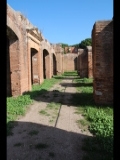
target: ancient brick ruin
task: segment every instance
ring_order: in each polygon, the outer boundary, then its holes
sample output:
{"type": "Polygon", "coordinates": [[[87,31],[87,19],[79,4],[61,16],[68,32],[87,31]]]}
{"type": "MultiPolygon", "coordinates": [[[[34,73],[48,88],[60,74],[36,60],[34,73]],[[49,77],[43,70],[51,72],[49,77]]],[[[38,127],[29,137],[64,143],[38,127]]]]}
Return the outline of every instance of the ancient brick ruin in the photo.
{"type": "MultiPolygon", "coordinates": [[[[58,51],[56,53],[54,48],[56,47],[55,45],[53,49],[53,47],[43,36],[37,28],[30,23],[28,19],[27,19],[19,12],[14,11],[11,7],[7,5],[7,96],[15,96],[20,95],[27,91],[30,91],[31,89],[32,84],[41,84],[46,78],[50,79],[53,75],[57,74],[57,59],[59,59],[59,55],[60,53],[62,58],[62,55],[63,51],[61,46],[58,47],[58,51]]],[[[62,73],[62,71],[61,67],[60,70],[58,64],[58,68],[62,73]]]]}
{"type": "Polygon", "coordinates": [[[75,71],[76,70],[77,72],[77,59],[78,55],[74,53],[69,54],[71,53],[69,53],[64,55],[63,64],[64,64],[63,68],[64,72],[67,71],[75,71]]]}
{"type": "Polygon", "coordinates": [[[72,71],[76,70],[81,78],[87,77],[88,78],[93,78],[94,80],[93,86],[94,90],[94,99],[96,103],[112,103],[113,99],[113,46],[112,39],[113,34],[112,29],[112,21],[100,21],[95,23],[93,28],[92,35],[92,46],[89,46],[85,49],[78,49],[77,52],[75,47],[71,47],[69,53],[64,54],[64,50],[60,44],[52,44],[46,40],[36,26],[32,25],[21,13],[14,10],[7,4],[7,96],[17,96],[22,94],[27,91],[31,91],[33,84],[42,84],[44,81],[44,79],[50,79],[54,75],[60,75],[66,71],[72,71]]]}
{"type": "Polygon", "coordinates": [[[94,93],[93,91],[94,96],[94,99],[97,104],[112,104],[113,102],[113,21],[99,21],[94,24],[92,32],[92,42],[93,66],[93,76],[94,78],[93,85],[94,93]]]}
{"type": "Polygon", "coordinates": [[[83,78],[85,77],[88,78],[92,78],[93,76],[93,71],[92,67],[93,69],[92,64],[92,47],[91,46],[87,46],[87,48],[85,49],[78,49],[78,60],[77,67],[78,73],[82,79],[83,78]]]}

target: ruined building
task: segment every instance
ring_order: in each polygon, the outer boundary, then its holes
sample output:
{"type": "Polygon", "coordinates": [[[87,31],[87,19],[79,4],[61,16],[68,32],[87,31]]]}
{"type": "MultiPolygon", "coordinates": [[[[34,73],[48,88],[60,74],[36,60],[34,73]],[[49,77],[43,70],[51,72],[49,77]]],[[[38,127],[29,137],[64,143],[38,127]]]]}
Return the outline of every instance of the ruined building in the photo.
{"type": "Polygon", "coordinates": [[[113,47],[112,38],[113,34],[112,29],[112,21],[100,21],[95,23],[92,32],[92,46],[89,46],[85,49],[78,49],[77,52],[73,50],[69,54],[64,54],[64,50],[60,44],[52,44],[45,39],[37,27],[30,23],[28,19],[24,17],[21,13],[14,10],[8,5],[7,6],[7,54],[7,96],[17,96],[22,94],[27,91],[31,91],[33,84],[42,84],[44,81],[44,79],[50,79],[54,75],[59,75],[67,71],[72,71],[76,70],[81,78],[92,78],[93,76],[94,81],[93,85],[94,91],[93,96],[94,94],[94,99],[96,103],[112,103],[113,99],[113,61],[112,63],[113,57],[113,47]]]}
{"type": "Polygon", "coordinates": [[[113,102],[113,21],[98,21],[94,24],[92,32],[92,45],[93,63],[93,76],[94,78],[93,85],[94,93],[93,91],[94,97],[94,99],[97,104],[112,104],[113,102]]]}

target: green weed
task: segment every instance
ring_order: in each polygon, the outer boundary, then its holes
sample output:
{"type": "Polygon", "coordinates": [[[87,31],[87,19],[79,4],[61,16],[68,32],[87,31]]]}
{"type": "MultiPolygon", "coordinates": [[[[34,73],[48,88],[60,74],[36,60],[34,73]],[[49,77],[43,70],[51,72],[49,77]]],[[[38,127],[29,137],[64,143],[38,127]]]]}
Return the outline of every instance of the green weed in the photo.
{"type": "Polygon", "coordinates": [[[76,112],[77,114],[81,113],[84,116],[85,120],[80,120],[79,123],[80,123],[84,126],[87,120],[89,123],[89,129],[92,134],[93,132],[94,138],[91,138],[84,143],[83,148],[83,149],[87,151],[88,154],[82,159],[87,160],[98,159],[98,156],[100,153],[99,160],[110,160],[113,156],[113,108],[110,106],[96,106],[93,99],[93,79],[84,78],[82,79],[79,78],[74,80],[78,85],[77,90],[77,94],[73,96],[72,101],[75,101],[75,103],[78,107],[77,111],[76,112]]]}
{"type": "Polygon", "coordinates": [[[32,91],[24,93],[24,94],[15,98],[16,97],[7,97],[7,135],[8,135],[12,134],[11,129],[12,131],[13,126],[12,122],[16,120],[18,116],[23,115],[26,113],[28,106],[28,105],[33,103],[34,98],[47,92],[47,90],[48,90],[56,83],[61,81],[61,79],[52,78],[48,80],[46,78],[44,81],[41,85],[33,85],[32,87],[32,91]]]}
{"type": "Polygon", "coordinates": [[[44,110],[39,111],[40,114],[47,115],[47,112],[44,110]]]}

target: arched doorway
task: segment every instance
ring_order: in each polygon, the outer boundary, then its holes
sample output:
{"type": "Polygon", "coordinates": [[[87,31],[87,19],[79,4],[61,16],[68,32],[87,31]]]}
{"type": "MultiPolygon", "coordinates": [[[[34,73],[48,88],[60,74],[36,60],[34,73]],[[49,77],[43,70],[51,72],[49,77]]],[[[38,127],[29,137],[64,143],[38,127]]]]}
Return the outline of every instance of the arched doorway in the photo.
{"type": "Polygon", "coordinates": [[[49,78],[50,70],[50,59],[48,51],[45,49],[43,51],[43,78],[45,79],[49,78]]]}
{"type": "Polygon", "coordinates": [[[6,95],[7,97],[19,95],[20,93],[20,80],[19,63],[19,41],[17,36],[10,27],[7,26],[7,57],[6,55],[7,61],[7,83],[6,81],[7,85],[7,95],[6,95]]]}
{"type": "Polygon", "coordinates": [[[53,75],[56,75],[57,73],[57,72],[56,59],[55,55],[53,53],[53,75]]]}
{"type": "Polygon", "coordinates": [[[39,84],[39,79],[38,66],[38,52],[35,48],[31,48],[31,84],[39,84]]]}

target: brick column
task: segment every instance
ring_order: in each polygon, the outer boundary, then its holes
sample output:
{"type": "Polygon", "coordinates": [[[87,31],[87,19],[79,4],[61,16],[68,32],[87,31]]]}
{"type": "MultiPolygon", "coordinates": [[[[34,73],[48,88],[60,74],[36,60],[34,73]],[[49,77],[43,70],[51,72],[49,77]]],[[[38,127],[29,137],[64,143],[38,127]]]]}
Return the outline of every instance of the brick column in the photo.
{"type": "Polygon", "coordinates": [[[93,73],[92,60],[92,46],[87,46],[88,60],[88,78],[92,78],[93,77],[93,73]]]}
{"type": "Polygon", "coordinates": [[[32,88],[31,85],[31,52],[30,48],[31,50],[30,45],[30,38],[28,36],[28,46],[27,44],[28,50],[27,48],[28,56],[28,88],[30,92],[32,88]]]}

